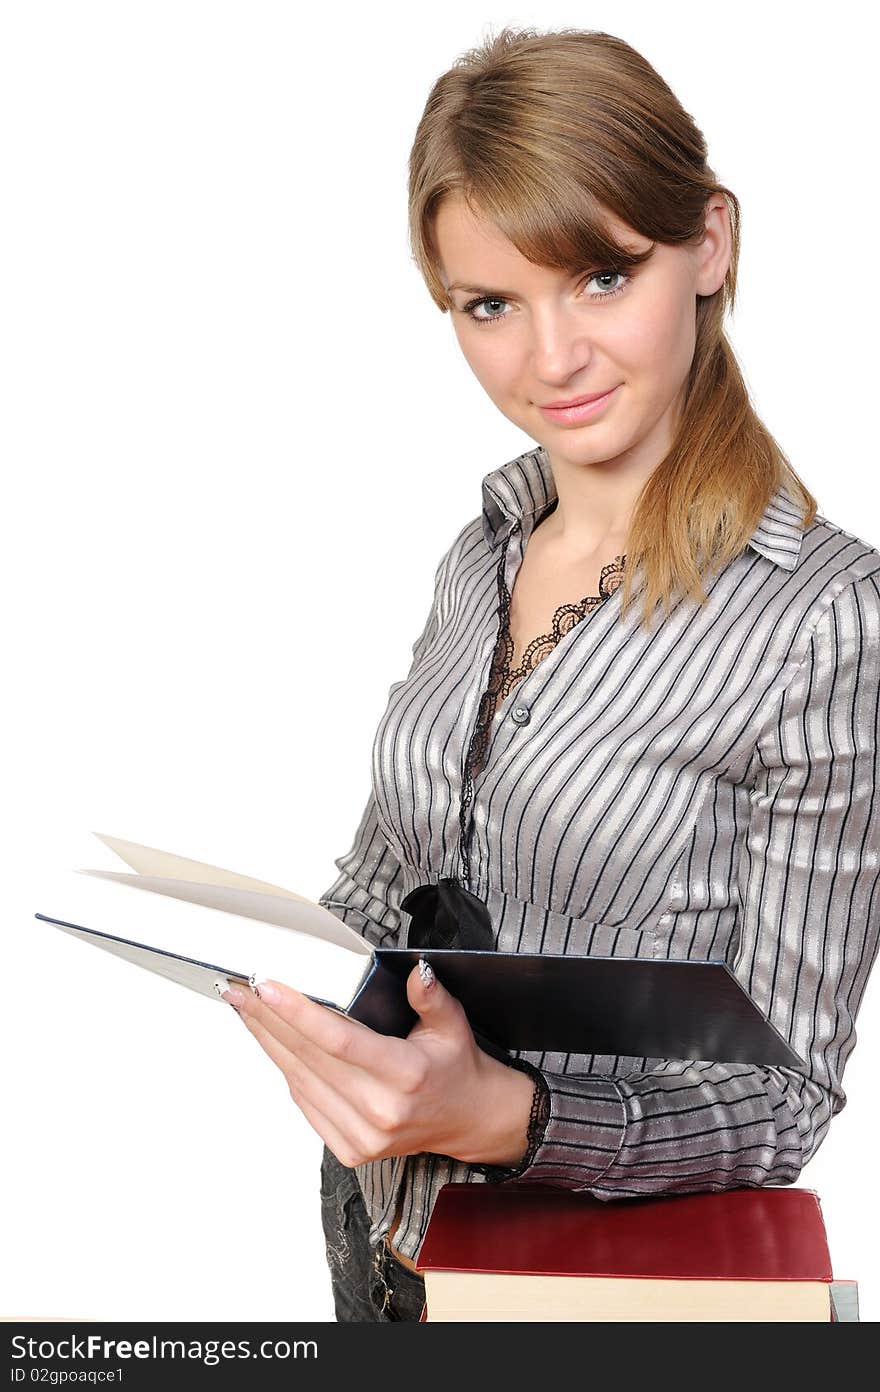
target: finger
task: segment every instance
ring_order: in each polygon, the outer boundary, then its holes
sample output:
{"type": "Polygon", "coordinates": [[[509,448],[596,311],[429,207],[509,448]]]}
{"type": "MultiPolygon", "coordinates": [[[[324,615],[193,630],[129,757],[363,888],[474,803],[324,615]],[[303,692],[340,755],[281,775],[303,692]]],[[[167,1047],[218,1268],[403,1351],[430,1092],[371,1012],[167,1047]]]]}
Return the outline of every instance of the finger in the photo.
{"type": "Polygon", "coordinates": [[[326,1083],[347,1096],[352,1096],[352,1089],[365,1084],[371,1078],[376,1078],[354,1061],[343,1061],[320,1048],[257,998],[252,998],[242,1004],[239,1012],[246,1023],[253,1021],[259,1024],[264,1035],[271,1035],[279,1047],[298,1059],[326,1083]]]}
{"type": "MultiPolygon", "coordinates": [[[[317,1003],[283,983],[268,980],[257,982],[255,988],[261,1002],[294,1031],[298,1050],[305,1060],[317,1066],[320,1061],[320,1054],[328,1055],[393,1082],[404,1082],[412,1066],[412,1048],[403,1040],[381,1034],[344,1014],[317,1003]]],[[[266,1025],[271,1028],[268,1018],[262,1017],[266,1025]]]]}
{"type": "Polygon", "coordinates": [[[333,1131],[336,1140],[349,1150],[363,1137],[365,1122],[361,1111],[344,1095],[306,1066],[254,1014],[246,1015],[242,1012],[241,1017],[249,1031],[285,1077],[294,1099],[304,1112],[309,1108],[333,1131]]]}
{"type": "Polygon", "coordinates": [[[291,1083],[290,1093],[293,1100],[312,1127],[338,1158],[351,1153],[351,1143],[347,1137],[342,1134],[328,1116],[308,1100],[299,1088],[291,1083]]]}
{"type": "Polygon", "coordinates": [[[363,1096],[363,1087],[381,1083],[387,1088],[410,1090],[418,1085],[422,1062],[411,1043],[375,1032],[363,1025],[314,1002],[279,983],[258,982],[256,988],[261,994],[242,1003],[242,1013],[251,1013],[306,1065],[353,1103],[363,1096]],[[275,1004],[266,1004],[266,985],[278,986],[283,997],[275,1004]],[[310,1031],[304,1032],[296,1022],[301,1023],[305,1015],[310,1031]],[[311,1009],[301,1012],[297,1008],[300,1001],[311,1009]],[[319,1028],[313,1025],[317,1014],[319,1028]],[[293,1000],[285,999],[286,992],[293,1000]]]}
{"type": "Polygon", "coordinates": [[[355,1106],[363,1099],[365,1088],[376,1087],[379,1082],[377,1076],[363,1069],[355,1062],[344,1061],[325,1052],[304,1036],[255,996],[250,996],[242,1002],[239,1013],[246,1023],[253,1021],[258,1022],[263,1032],[260,1036],[261,1042],[270,1034],[281,1049],[355,1106]]]}

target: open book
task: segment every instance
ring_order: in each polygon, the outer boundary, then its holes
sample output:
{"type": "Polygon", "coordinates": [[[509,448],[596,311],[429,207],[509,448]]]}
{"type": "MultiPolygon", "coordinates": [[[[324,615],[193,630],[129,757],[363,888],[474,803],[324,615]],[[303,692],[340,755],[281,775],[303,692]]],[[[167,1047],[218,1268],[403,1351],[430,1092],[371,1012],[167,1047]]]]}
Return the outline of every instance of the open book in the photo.
{"type": "MultiPolygon", "coordinates": [[[[383,1034],[406,1038],[418,1017],[407,1001],[406,981],[421,956],[430,963],[441,982],[461,1003],[481,1047],[502,1050],[544,1050],[805,1067],[801,1059],[745,991],[725,961],[683,961],[443,949],[375,947],[321,904],[269,883],[151,847],[95,833],[132,871],[84,870],[79,872],[253,921],[282,933],[269,941],[269,953],[277,949],[275,963],[262,951],[265,974],[383,1034]],[[337,1000],[305,991],[296,946],[316,942],[338,948],[337,1000]]],[[[210,920],[194,926],[206,950],[192,956],[39,913],[35,917],[103,950],[217,1000],[229,982],[254,984],[253,940],[242,924],[240,958],[236,968],[216,964],[210,949],[210,920]]]]}

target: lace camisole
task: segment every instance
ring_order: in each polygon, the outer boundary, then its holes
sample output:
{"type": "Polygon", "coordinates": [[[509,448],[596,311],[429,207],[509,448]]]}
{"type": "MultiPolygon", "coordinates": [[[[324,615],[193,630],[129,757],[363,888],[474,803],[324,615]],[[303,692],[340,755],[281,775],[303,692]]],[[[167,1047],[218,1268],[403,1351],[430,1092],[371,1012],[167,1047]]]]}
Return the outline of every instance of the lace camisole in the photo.
{"type": "Polygon", "coordinates": [[[600,573],[598,594],[586,596],[576,603],[563,603],[555,610],[550,631],[540,635],[528,643],[517,666],[513,668],[514,645],[509,626],[510,595],[503,577],[503,566],[499,567],[499,631],[487,686],[483,695],[474,734],[469,751],[467,773],[473,779],[482,769],[497,707],[537,664],[549,654],[562,638],[617,590],[623,582],[626,556],[623,552],[603,567],[600,573]]]}

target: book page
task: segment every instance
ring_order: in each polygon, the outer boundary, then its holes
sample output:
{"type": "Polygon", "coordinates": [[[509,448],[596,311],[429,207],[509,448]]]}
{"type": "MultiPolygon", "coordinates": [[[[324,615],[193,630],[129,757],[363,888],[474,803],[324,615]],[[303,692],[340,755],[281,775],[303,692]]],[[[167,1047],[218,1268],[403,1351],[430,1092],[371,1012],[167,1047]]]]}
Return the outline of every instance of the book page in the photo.
{"type": "Polygon", "coordinates": [[[314,902],[281,887],[219,867],[130,841],[95,832],[96,836],[126,863],[140,874],[265,892],[306,903],[314,902]]]}
{"type": "Polygon", "coordinates": [[[304,935],[337,945],[362,956],[370,956],[371,948],[362,936],[322,906],[296,896],[288,897],[283,894],[200,881],[182,880],[143,874],[80,868],[76,873],[97,877],[267,923],[287,928],[304,935]]]}

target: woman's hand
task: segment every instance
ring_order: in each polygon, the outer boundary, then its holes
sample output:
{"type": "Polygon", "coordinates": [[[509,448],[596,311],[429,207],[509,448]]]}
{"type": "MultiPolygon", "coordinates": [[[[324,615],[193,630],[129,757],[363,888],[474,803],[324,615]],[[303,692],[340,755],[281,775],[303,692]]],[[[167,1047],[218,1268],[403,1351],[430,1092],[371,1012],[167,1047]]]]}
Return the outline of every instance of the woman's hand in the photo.
{"type": "Polygon", "coordinates": [[[236,1008],[249,1031],[284,1075],[292,1099],[338,1159],[349,1167],[391,1156],[430,1152],[473,1163],[513,1165],[524,1155],[533,1084],[529,1076],[491,1057],[478,1047],[461,1003],[429,972],[429,985],[425,985],[416,966],[407,978],[407,1000],[420,1017],[406,1039],[385,1036],[275,981],[257,982],[255,995],[232,985],[222,996],[236,1008]]]}

